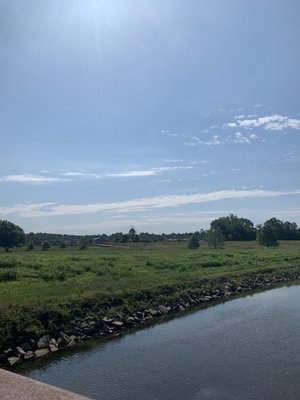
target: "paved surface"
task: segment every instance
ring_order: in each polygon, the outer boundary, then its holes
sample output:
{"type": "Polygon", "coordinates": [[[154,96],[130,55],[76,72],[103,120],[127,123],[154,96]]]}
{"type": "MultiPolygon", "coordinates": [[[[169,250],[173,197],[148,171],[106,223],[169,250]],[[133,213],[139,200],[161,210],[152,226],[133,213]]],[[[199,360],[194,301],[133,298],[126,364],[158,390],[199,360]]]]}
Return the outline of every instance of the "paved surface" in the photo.
{"type": "Polygon", "coordinates": [[[44,384],[14,373],[1,369],[0,370],[0,399],[3,400],[89,400],[86,398],[73,393],[48,385],[44,384]]]}

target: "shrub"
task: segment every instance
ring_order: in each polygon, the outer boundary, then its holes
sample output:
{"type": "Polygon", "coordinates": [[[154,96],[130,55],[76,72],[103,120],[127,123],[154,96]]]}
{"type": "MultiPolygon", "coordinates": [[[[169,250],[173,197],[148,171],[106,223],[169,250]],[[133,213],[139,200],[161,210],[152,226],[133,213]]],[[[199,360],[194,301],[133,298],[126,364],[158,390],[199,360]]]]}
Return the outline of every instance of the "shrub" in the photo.
{"type": "Polygon", "coordinates": [[[190,249],[196,249],[200,247],[200,243],[197,236],[194,233],[188,241],[187,246],[190,249]]]}
{"type": "Polygon", "coordinates": [[[46,242],[43,242],[42,247],[42,251],[48,251],[50,247],[50,245],[48,241],[44,241],[46,242]]]}
{"type": "Polygon", "coordinates": [[[15,271],[1,271],[0,274],[0,282],[15,281],[17,280],[17,272],[15,271]]]}
{"type": "Polygon", "coordinates": [[[66,278],[65,272],[57,269],[56,268],[52,269],[53,268],[49,268],[39,272],[39,277],[45,281],[52,281],[56,280],[60,281],[64,281],[66,278]]]}
{"type": "Polygon", "coordinates": [[[34,246],[33,243],[29,243],[31,244],[28,244],[27,249],[27,251],[31,251],[34,250],[34,246]]]}
{"type": "Polygon", "coordinates": [[[201,265],[201,266],[205,268],[214,267],[221,267],[222,265],[222,263],[218,261],[213,260],[209,260],[209,261],[202,262],[201,265]]]}

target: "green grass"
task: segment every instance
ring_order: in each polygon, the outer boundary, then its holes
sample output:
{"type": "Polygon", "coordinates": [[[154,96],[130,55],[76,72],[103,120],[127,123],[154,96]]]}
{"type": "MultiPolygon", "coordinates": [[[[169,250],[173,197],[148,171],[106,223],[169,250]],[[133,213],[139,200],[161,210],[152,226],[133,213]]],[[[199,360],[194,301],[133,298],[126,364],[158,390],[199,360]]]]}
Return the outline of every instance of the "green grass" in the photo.
{"type": "Polygon", "coordinates": [[[170,299],[176,299],[192,290],[203,290],[208,288],[221,286],[228,282],[236,286],[248,277],[280,276],[289,271],[299,270],[300,262],[300,242],[282,242],[278,248],[272,249],[261,248],[254,242],[226,242],[224,249],[212,250],[203,245],[198,250],[188,250],[185,242],[154,243],[145,245],[141,243],[107,247],[91,247],[87,250],[69,249],[61,250],[53,248],[44,253],[39,249],[29,252],[22,248],[6,253],[0,250],[0,347],[12,340],[15,341],[40,334],[68,323],[70,319],[82,317],[87,313],[104,314],[114,313],[119,310],[131,311],[170,299]]]}

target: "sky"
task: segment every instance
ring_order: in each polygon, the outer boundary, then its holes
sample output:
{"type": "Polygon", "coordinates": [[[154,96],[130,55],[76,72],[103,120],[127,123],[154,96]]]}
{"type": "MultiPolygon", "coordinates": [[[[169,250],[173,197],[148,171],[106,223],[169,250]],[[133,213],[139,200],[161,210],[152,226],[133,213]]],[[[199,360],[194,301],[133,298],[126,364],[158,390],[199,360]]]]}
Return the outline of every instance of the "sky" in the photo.
{"type": "Polygon", "coordinates": [[[125,232],[132,226],[139,232],[189,232],[208,228],[212,220],[232,213],[259,224],[272,217],[300,224],[300,76],[300,2],[296,0],[66,0],[0,0],[0,218],[16,223],[27,232],[86,234],[125,232]]]}

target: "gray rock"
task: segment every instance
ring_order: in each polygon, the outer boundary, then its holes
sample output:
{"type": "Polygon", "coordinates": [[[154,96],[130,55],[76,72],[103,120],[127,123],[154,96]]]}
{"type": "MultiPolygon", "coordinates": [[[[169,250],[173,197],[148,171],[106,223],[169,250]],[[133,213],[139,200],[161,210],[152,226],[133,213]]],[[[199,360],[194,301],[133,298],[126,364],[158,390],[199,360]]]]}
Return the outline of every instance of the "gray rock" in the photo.
{"type": "Polygon", "coordinates": [[[185,307],[180,304],[178,307],[178,311],[180,312],[185,311],[185,307]]]}
{"type": "Polygon", "coordinates": [[[35,353],[32,351],[28,351],[24,356],[24,360],[29,361],[27,360],[31,360],[35,358],[35,353]]]}
{"type": "Polygon", "coordinates": [[[88,327],[90,326],[83,328],[82,331],[84,335],[92,335],[97,332],[97,329],[94,327],[88,327]]]}
{"type": "Polygon", "coordinates": [[[112,321],[111,324],[111,326],[117,329],[117,330],[121,330],[124,324],[122,321],[112,321]]]}
{"type": "Polygon", "coordinates": [[[16,347],[16,349],[18,357],[22,357],[26,354],[26,350],[25,352],[21,347],[16,347]]]}
{"type": "Polygon", "coordinates": [[[135,326],[136,324],[136,322],[134,318],[132,317],[128,317],[125,322],[126,325],[131,326],[135,326]]]}
{"type": "Polygon", "coordinates": [[[63,340],[60,336],[57,340],[57,346],[59,347],[63,347],[63,346],[65,343],[64,338],[63,340]]]}
{"type": "Polygon", "coordinates": [[[161,314],[165,315],[168,314],[168,309],[167,307],[163,305],[159,305],[158,308],[158,309],[161,313],[161,314]]]}
{"type": "Polygon", "coordinates": [[[55,352],[58,351],[58,345],[55,339],[51,339],[49,343],[49,347],[51,352],[55,352]]]}
{"type": "Polygon", "coordinates": [[[9,357],[7,359],[8,364],[12,367],[16,365],[21,363],[21,358],[13,356],[9,357]]]}
{"type": "Polygon", "coordinates": [[[104,320],[101,321],[102,329],[106,334],[108,334],[112,333],[112,331],[110,327],[108,325],[104,320]]]}
{"type": "Polygon", "coordinates": [[[160,313],[156,310],[152,308],[151,307],[148,311],[151,316],[158,316],[159,314],[160,313]]]}
{"type": "Polygon", "coordinates": [[[132,318],[134,318],[134,321],[137,323],[141,323],[142,321],[135,313],[134,315],[133,313],[132,318]]]}
{"type": "Polygon", "coordinates": [[[31,351],[32,351],[32,347],[30,343],[26,342],[24,343],[22,343],[20,347],[26,352],[31,351]]]}
{"type": "Polygon", "coordinates": [[[116,320],[124,322],[126,321],[126,317],[124,313],[118,313],[116,316],[116,320]]]}
{"type": "Polygon", "coordinates": [[[68,344],[70,340],[70,337],[65,333],[61,331],[60,333],[60,337],[62,340],[63,338],[64,344],[68,344]]]}
{"type": "Polygon", "coordinates": [[[8,357],[16,356],[16,350],[13,348],[9,348],[3,351],[3,353],[8,357]]]}
{"type": "Polygon", "coordinates": [[[67,345],[67,347],[72,347],[72,346],[76,345],[76,344],[75,340],[70,340],[67,345]]]}
{"type": "Polygon", "coordinates": [[[137,318],[142,321],[145,319],[144,313],[139,311],[136,313],[137,318]]]}
{"type": "Polygon", "coordinates": [[[39,349],[34,352],[34,357],[37,358],[37,359],[45,356],[49,353],[50,353],[50,350],[47,348],[43,348],[45,349],[39,349]]]}
{"type": "Polygon", "coordinates": [[[49,344],[50,339],[51,341],[51,336],[49,335],[44,335],[43,337],[39,339],[37,343],[37,347],[39,350],[42,349],[47,349],[49,344]]]}

